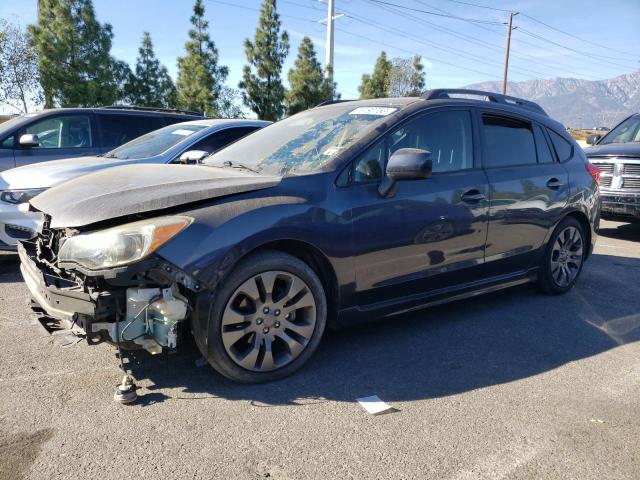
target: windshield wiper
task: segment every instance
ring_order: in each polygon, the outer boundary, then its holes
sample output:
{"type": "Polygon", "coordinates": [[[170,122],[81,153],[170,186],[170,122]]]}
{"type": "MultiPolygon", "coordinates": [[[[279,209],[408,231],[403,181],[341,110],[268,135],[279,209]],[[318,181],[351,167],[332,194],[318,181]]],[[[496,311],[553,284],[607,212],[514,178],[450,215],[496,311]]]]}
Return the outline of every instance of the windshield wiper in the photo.
{"type": "Polygon", "coordinates": [[[243,169],[249,171],[253,173],[259,174],[259,171],[258,171],[240,163],[234,162],[232,162],[227,160],[222,162],[222,166],[226,168],[232,168],[243,169]]]}

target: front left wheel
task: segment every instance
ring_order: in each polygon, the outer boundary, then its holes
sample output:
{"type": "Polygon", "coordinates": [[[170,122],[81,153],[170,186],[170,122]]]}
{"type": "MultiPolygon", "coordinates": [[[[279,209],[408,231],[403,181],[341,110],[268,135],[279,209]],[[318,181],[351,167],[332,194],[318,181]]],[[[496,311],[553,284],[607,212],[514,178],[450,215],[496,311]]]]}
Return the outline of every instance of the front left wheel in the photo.
{"type": "Polygon", "coordinates": [[[208,351],[207,360],[218,372],[235,381],[246,383],[258,383],[276,380],[291,374],[303,365],[317,348],[325,328],[327,315],[327,301],[321,281],[313,270],[298,258],[279,252],[264,252],[251,256],[241,262],[226,280],[216,296],[209,319],[208,351]]]}

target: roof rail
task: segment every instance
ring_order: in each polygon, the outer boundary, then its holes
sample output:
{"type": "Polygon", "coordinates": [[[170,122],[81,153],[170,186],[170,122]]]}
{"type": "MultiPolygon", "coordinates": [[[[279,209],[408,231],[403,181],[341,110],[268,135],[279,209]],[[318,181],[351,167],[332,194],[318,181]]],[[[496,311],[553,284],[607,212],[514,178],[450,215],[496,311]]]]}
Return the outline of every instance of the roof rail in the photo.
{"type": "Polygon", "coordinates": [[[204,117],[204,114],[201,112],[186,110],[155,107],[134,106],[120,105],[114,105],[110,106],[98,107],[105,109],[116,109],[129,110],[146,111],[153,112],[172,113],[185,114],[199,116],[204,117]]]}
{"type": "Polygon", "coordinates": [[[434,89],[426,92],[423,96],[424,100],[445,99],[451,99],[450,94],[458,94],[484,97],[490,102],[519,107],[547,116],[547,113],[543,110],[541,106],[534,102],[515,97],[500,94],[492,92],[466,89],[434,89]]]}

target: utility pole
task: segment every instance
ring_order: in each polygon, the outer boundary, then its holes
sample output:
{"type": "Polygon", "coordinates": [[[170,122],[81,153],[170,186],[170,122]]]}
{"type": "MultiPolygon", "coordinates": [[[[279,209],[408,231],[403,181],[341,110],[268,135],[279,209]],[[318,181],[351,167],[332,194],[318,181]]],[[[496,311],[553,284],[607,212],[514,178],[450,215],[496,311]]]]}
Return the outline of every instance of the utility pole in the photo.
{"type": "Polygon", "coordinates": [[[509,17],[507,37],[506,52],[505,59],[504,74],[502,88],[502,94],[505,95],[506,93],[507,86],[508,70],[510,50],[510,45],[512,28],[512,24],[513,16],[518,14],[518,12],[514,13],[510,11],[509,17]]]}
{"type": "Polygon", "coordinates": [[[327,19],[326,43],[325,60],[325,78],[332,80],[333,72],[334,46],[334,17],[335,9],[334,0],[328,0],[327,3],[328,8],[327,19]]]}

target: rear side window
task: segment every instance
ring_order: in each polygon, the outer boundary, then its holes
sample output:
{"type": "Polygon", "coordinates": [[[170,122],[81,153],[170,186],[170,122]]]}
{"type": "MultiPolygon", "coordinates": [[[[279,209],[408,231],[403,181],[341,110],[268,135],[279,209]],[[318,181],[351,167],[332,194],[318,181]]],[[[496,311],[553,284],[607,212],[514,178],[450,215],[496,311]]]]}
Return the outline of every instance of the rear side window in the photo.
{"type": "Polygon", "coordinates": [[[34,148],[44,149],[67,148],[87,148],[93,146],[93,142],[91,128],[91,122],[89,116],[83,115],[66,115],[64,116],[48,117],[41,120],[37,121],[26,127],[24,133],[37,135],[39,140],[39,146],[34,148]]]}
{"type": "Polygon", "coordinates": [[[98,114],[100,122],[104,147],[111,148],[121,145],[149,132],[163,127],[165,124],[162,117],[158,116],[120,115],[114,114],[98,114]]]}
{"type": "Polygon", "coordinates": [[[257,129],[256,127],[240,127],[238,128],[230,128],[212,134],[201,140],[191,147],[190,150],[201,150],[213,153],[223,148],[237,140],[251,133],[257,129]]]}
{"type": "Polygon", "coordinates": [[[541,127],[538,125],[534,125],[534,133],[536,145],[538,162],[541,163],[553,163],[554,161],[553,155],[550,149],[547,141],[541,127]]]}
{"type": "Polygon", "coordinates": [[[563,162],[567,160],[571,157],[573,149],[572,145],[564,138],[558,134],[551,130],[547,129],[557,155],[559,160],[563,162]]]}
{"type": "Polygon", "coordinates": [[[485,167],[501,167],[532,164],[537,164],[536,147],[531,123],[515,119],[490,115],[483,115],[483,126],[485,145],[483,161],[485,167]]]}

